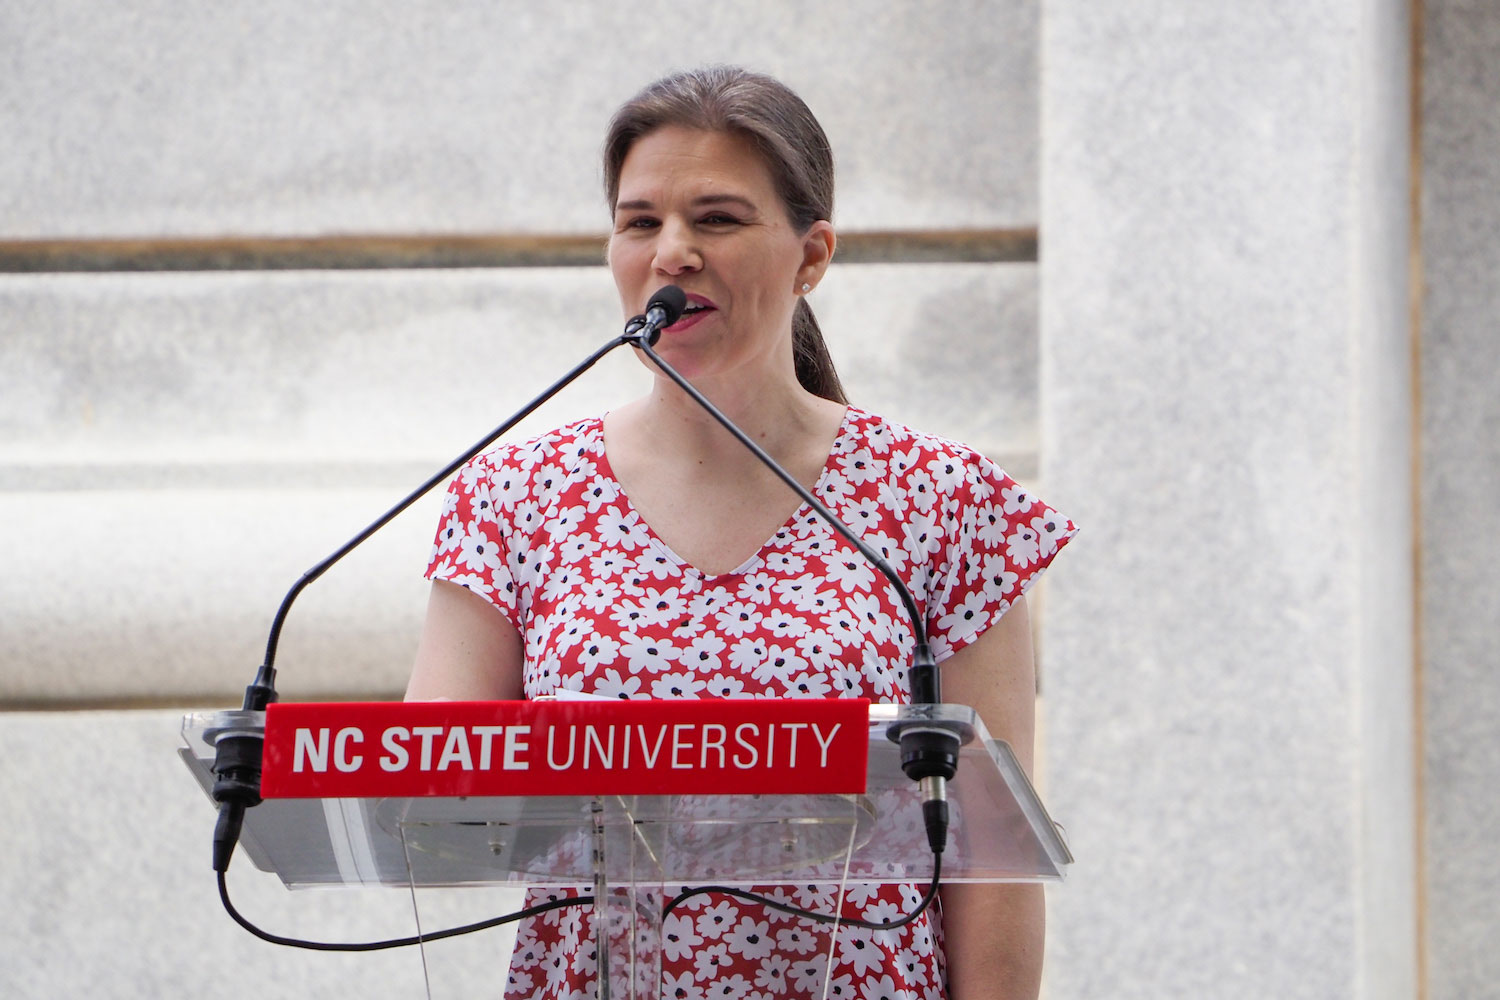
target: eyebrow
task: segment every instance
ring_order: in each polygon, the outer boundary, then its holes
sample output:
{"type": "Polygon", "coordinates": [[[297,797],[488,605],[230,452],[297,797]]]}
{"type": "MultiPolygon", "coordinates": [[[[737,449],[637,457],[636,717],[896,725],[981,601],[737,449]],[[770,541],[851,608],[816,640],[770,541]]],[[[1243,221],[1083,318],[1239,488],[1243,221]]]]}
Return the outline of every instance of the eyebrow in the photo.
{"type": "MultiPolygon", "coordinates": [[[[704,195],[694,199],[691,203],[692,207],[703,207],[709,205],[728,203],[736,204],[749,211],[758,211],[758,207],[749,199],[733,194],[723,193],[704,195]]],[[[616,211],[626,211],[649,210],[655,207],[653,203],[648,200],[619,201],[615,207],[616,211]]]]}

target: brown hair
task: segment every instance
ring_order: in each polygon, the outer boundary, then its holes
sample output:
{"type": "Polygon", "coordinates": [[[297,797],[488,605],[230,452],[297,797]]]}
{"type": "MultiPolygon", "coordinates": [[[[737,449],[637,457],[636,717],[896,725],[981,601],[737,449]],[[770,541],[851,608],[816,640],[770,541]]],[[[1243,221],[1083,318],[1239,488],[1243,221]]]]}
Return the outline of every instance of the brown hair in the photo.
{"type": "MultiPolygon", "coordinates": [[[[603,152],[605,192],[612,211],[617,199],[620,175],[627,154],[637,140],[658,129],[670,125],[713,132],[730,132],[747,138],[763,156],[793,226],[802,232],[819,220],[832,220],[834,179],[832,151],[825,133],[803,100],[776,79],[732,66],[716,66],[673,74],[649,85],[615,112],[607,133],[603,152]]],[[[842,404],[848,401],[816,320],[805,298],[799,298],[793,317],[793,343],[797,380],[807,391],[842,404]]]]}

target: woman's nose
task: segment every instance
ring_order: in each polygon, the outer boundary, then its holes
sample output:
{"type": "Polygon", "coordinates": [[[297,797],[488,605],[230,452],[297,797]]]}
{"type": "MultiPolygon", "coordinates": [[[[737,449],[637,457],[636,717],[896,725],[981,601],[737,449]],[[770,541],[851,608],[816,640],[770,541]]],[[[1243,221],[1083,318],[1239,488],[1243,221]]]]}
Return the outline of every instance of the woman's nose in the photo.
{"type": "Polygon", "coordinates": [[[702,256],[691,228],[677,221],[668,220],[662,224],[658,234],[653,262],[653,267],[662,274],[674,275],[696,270],[702,268],[702,256]]]}

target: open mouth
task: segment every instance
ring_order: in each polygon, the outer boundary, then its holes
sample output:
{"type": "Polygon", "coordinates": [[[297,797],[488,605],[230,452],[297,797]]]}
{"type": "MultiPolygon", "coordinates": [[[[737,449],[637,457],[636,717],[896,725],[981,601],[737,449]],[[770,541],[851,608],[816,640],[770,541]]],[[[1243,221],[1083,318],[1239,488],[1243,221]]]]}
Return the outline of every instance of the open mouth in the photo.
{"type": "Polygon", "coordinates": [[[717,310],[712,302],[700,296],[690,295],[682,314],[678,321],[668,328],[674,330],[683,329],[694,324],[701,316],[717,310]]]}

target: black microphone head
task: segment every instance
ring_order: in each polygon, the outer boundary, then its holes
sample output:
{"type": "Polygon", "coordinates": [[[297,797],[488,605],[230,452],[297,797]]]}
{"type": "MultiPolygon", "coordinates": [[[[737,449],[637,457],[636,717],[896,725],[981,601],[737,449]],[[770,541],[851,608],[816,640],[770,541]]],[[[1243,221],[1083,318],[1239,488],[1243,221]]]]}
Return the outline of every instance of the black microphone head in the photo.
{"type": "Polygon", "coordinates": [[[653,309],[661,309],[665,317],[660,326],[664,327],[673,325],[681,316],[687,304],[686,294],[679,286],[669,285],[661,288],[651,298],[646,311],[648,316],[653,309]]]}

